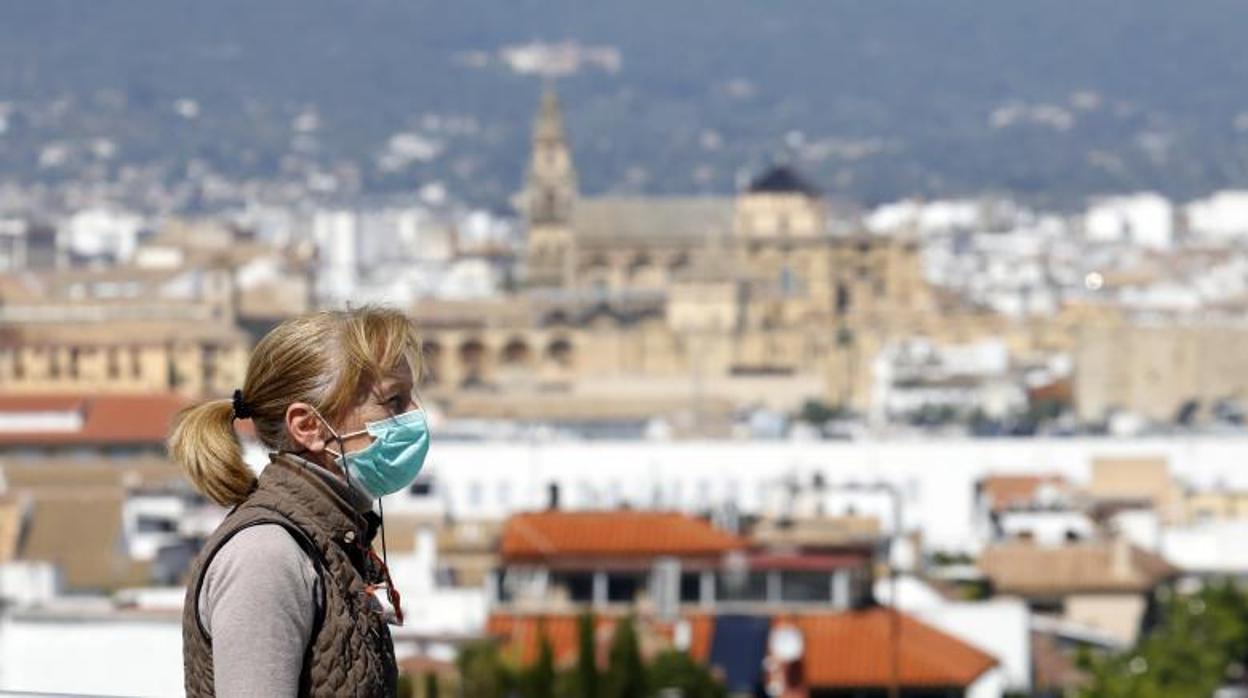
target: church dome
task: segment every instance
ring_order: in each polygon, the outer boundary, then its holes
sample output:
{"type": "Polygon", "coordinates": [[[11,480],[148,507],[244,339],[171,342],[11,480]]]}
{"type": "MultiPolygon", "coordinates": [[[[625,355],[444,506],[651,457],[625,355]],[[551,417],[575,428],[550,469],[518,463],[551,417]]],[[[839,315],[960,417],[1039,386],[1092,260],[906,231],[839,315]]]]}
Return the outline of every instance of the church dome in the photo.
{"type": "Polygon", "coordinates": [[[809,196],[819,196],[819,191],[792,168],[785,165],[778,165],[769,169],[752,181],[748,189],[749,193],[786,193],[801,194],[809,196]]]}

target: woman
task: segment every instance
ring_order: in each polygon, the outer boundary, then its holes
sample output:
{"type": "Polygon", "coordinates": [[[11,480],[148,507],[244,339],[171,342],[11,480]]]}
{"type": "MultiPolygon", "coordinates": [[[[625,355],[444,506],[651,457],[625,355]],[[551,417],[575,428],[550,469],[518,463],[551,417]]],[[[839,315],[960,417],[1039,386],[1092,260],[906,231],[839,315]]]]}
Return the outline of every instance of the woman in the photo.
{"type": "Polygon", "coordinates": [[[342,312],[319,313],[287,321],[262,338],[251,355],[244,384],[231,400],[212,400],[187,409],[177,419],[170,438],[170,451],[198,491],[232,511],[205,544],[190,572],[183,622],[185,684],[188,696],[393,695],[396,683],[396,667],[386,612],[402,619],[401,607],[385,566],[370,547],[382,520],[372,510],[375,499],[409,486],[421,468],[429,445],[425,417],[413,397],[419,338],[412,322],[396,310],[365,308],[342,312]],[[244,462],[233,422],[250,418],[258,439],[273,452],[258,479],[244,462]],[[392,609],[379,600],[384,590],[392,609]]]}

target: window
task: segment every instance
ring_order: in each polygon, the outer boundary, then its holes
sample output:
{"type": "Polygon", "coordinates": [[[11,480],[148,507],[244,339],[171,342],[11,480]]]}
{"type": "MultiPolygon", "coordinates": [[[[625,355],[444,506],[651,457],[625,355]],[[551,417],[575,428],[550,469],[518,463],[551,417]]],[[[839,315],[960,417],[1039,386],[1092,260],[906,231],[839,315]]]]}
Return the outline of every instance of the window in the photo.
{"type": "Polygon", "coordinates": [[[593,575],[589,573],[552,573],[550,578],[552,586],[565,589],[568,595],[569,600],[575,603],[589,603],[593,601],[593,575]]]}
{"type": "Polygon", "coordinates": [[[432,496],[434,488],[432,479],[426,479],[422,478],[415,481],[409,488],[409,492],[412,496],[419,497],[428,497],[432,496]]]}
{"type": "Polygon", "coordinates": [[[469,507],[477,508],[481,506],[483,495],[483,489],[481,484],[477,482],[473,482],[468,485],[467,489],[466,500],[469,507]]]}
{"type": "Polygon", "coordinates": [[[173,533],[177,531],[177,527],[176,522],[167,518],[142,515],[137,517],[136,528],[139,533],[173,533]]]}
{"type": "Polygon", "coordinates": [[[680,578],[680,603],[698,603],[701,599],[701,574],[696,572],[683,572],[680,578]]]}
{"type": "Polygon", "coordinates": [[[831,576],[825,572],[807,572],[787,571],[781,573],[781,601],[788,603],[825,603],[830,600],[831,590],[831,576]]]}
{"type": "Polygon", "coordinates": [[[767,580],[765,572],[752,571],[744,574],[734,574],[730,573],[717,575],[716,582],[716,596],[717,600],[728,602],[765,601],[767,596],[767,580]]]}
{"type": "Polygon", "coordinates": [[[642,575],[628,574],[609,574],[607,581],[607,600],[611,603],[631,603],[635,601],[639,590],[642,586],[643,579],[642,575]]]}

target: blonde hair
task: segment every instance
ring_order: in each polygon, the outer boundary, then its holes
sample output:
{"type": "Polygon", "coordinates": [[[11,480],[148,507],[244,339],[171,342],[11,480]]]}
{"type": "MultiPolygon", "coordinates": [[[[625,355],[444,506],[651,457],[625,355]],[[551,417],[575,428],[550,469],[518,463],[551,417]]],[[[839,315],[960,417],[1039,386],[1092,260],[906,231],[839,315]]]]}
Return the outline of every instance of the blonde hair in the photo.
{"type": "MultiPolygon", "coordinates": [[[[406,358],[415,376],[421,375],[419,337],[414,322],[398,310],[368,306],[350,310],[313,313],[286,321],[269,332],[253,349],[241,391],[259,440],[271,450],[291,449],[294,445],[286,429],[286,409],[294,402],[307,402],[331,420],[343,415],[362,400],[370,386],[406,358]]],[[[234,408],[232,399],[209,400],[183,410],[175,420],[168,442],[170,454],[199,492],[225,507],[242,503],[255,488],[257,477],[244,461],[241,445],[233,428],[234,408]]]]}

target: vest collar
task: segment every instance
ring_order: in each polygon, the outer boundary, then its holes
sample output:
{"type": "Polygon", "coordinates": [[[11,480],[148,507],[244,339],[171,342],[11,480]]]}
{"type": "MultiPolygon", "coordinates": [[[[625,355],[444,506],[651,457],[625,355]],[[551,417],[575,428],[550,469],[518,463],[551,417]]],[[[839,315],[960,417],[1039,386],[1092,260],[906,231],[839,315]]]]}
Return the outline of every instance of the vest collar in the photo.
{"type": "Polygon", "coordinates": [[[271,459],[277,456],[281,456],[296,465],[301,466],[320,477],[334,492],[360,513],[373,511],[373,500],[369,494],[361,489],[353,479],[349,484],[341,477],[318,464],[297,454],[290,453],[270,454],[271,459]]]}
{"type": "Polygon", "coordinates": [[[376,533],[376,514],[371,511],[361,512],[349,501],[345,483],[318,466],[328,477],[323,476],[305,465],[309,461],[290,454],[278,453],[270,455],[270,462],[260,474],[259,487],[277,490],[290,505],[304,510],[310,519],[336,542],[348,550],[367,549],[376,533]]]}

